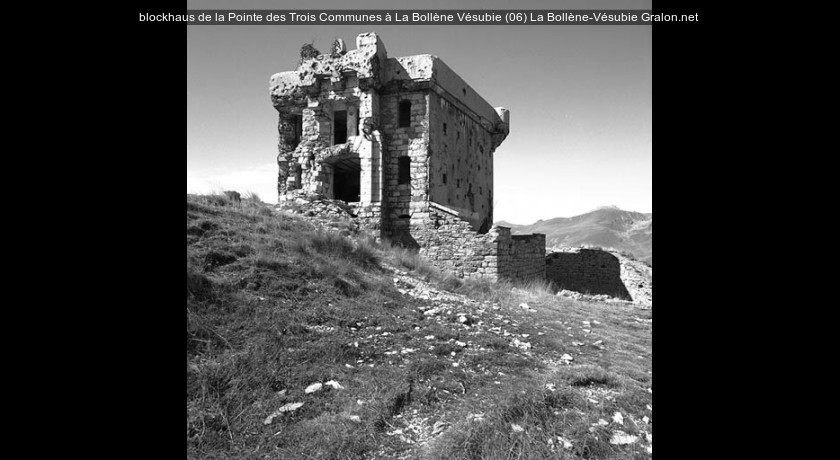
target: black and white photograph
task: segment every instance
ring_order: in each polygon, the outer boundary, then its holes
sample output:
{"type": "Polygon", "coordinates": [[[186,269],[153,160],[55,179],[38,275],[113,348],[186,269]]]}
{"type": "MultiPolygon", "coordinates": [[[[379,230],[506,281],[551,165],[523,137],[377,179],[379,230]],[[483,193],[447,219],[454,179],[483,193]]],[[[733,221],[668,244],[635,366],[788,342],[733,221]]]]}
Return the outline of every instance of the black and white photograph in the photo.
{"type": "Polygon", "coordinates": [[[651,24],[559,24],[561,11],[651,12],[652,1],[467,0],[463,1],[274,1],[187,0],[187,11],[279,10],[286,16],[284,24],[186,24],[187,271],[186,330],[186,452],[194,459],[647,459],[653,452],[652,245],[653,53],[651,24]],[[467,12],[476,23],[418,25],[411,14],[444,10],[467,12]],[[481,24],[481,18],[516,9],[529,20],[523,23],[481,24]],[[384,23],[368,16],[403,13],[407,24],[384,23]]]}

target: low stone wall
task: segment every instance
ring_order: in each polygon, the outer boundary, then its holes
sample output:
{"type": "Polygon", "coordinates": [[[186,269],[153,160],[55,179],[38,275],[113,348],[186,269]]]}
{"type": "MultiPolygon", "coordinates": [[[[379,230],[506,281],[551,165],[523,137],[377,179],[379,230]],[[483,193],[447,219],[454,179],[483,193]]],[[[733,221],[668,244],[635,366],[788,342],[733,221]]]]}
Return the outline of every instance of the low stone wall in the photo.
{"type": "Polygon", "coordinates": [[[499,254],[507,253],[500,266],[502,276],[509,279],[524,280],[536,279],[541,280],[545,278],[545,234],[510,235],[510,229],[505,227],[495,227],[506,230],[506,237],[499,240],[499,254]]]}
{"type": "Polygon", "coordinates": [[[485,234],[478,234],[472,230],[469,222],[462,220],[456,216],[436,208],[430,207],[428,214],[421,227],[412,229],[412,236],[420,248],[420,255],[440,269],[451,272],[459,277],[498,279],[498,273],[497,242],[498,234],[492,230],[485,234]]]}
{"type": "Polygon", "coordinates": [[[454,273],[457,277],[496,280],[503,278],[515,280],[543,279],[545,275],[545,235],[540,234],[512,236],[509,228],[493,226],[487,233],[481,234],[475,232],[468,221],[463,220],[454,212],[440,205],[432,204],[429,209],[428,216],[420,230],[412,229],[412,236],[420,248],[420,254],[438,268],[454,273]]]}
{"type": "Polygon", "coordinates": [[[598,250],[579,248],[550,254],[545,257],[545,276],[548,281],[553,282],[555,288],[595,295],[603,294],[626,300],[633,300],[621,279],[621,267],[619,259],[607,252],[598,250]]]}

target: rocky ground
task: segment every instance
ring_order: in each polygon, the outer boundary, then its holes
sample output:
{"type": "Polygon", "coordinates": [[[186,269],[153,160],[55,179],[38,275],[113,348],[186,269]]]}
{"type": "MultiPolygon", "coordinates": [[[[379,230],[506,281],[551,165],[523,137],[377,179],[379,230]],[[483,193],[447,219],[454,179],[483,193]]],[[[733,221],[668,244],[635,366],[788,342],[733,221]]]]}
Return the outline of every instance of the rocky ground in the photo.
{"type": "Polygon", "coordinates": [[[572,299],[534,286],[499,283],[467,283],[433,277],[397,250],[370,245],[348,221],[294,217],[252,205],[231,205],[212,198],[188,198],[187,220],[188,276],[188,458],[364,458],[397,459],[542,458],[634,459],[652,456],[652,310],[649,306],[606,299],[572,299]]]}
{"type": "MultiPolygon", "coordinates": [[[[592,316],[585,320],[575,321],[550,314],[555,306],[550,298],[535,299],[530,302],[521,302],[512,310],[492,301],[478,301],[465,295],[440,290],[406,272],[389,267],[394,273],[393,281],[401,293],[424,302],[419,308],[426,317],[442,325],[461,324],[460,340],[449,339],[450,343],[463,350],[459,353],[453,352],[448,356],[440,357],[456,368],[462,367],[482,373],[482,369],[469,369],[470,357],[490,351],[481,345],[482,341],[470,338],[492,334],[509,345],[509,353],[523,355],[542,362],[550,373],[558,369],[571,370],[591,363],[593,355],[603,357],[610,354],[606,349],[612,340],[603,323],[592,316]],[[565,346],[559,349],[548,348],[544,337],[556,337],[558,330],[563,330],[565,346]],[[539,324],[546,315],[555,318],[551,325],[539,324]]],[[[412,458],[455,422],[481,423],[486,415],[479,410],[457,413],[459,421],[447,416],[448,407],[442,406],[436,412],[422,413],[416,409],[400,417],[388,435],[396,436],[413,447],[399,458],[412,458]]],[[[610,443],[615,445],[636,444],[645,453],[652,453],[652,425],[649,414],[637,418],[633,414],[616,411],[609,422],[600,417],[591,427],[605,427],[611,431],[610,443]],[[626,416],[639,429],[634,436],[621,430],[626,416]]],[[[583,395],[589,404],[598,405],[605,401],[614,401],[620,390],[594,387],[584,390],[583,395]]],[[[625,302],[630,311],[637,311],[639,316],[633,316],[631,320],[643,329],[653,326],[650,311],[625,302]]],[[[462,381],[453,388],[439,390],[431,383],[431,389],[457,396],[466,394],[467,390],[462,381]]],[[[554,445],[557,450],[572,449],[574,442],[561,436],[554,445]]],[[[414,353],[413,348],[389,350],[393,355],[402,357],[414,353]]],[[[498,371],[492,384],[501,386],[507,375],[498,371]]],[[[515,288],[513,294],[527,300],[529,291],[515,288]]],[[[603,307],[618,300],[604,296],[603,307]]],[[[545,388],[554,392],[558,384],[547,382],[545,388]]],[[[511,432],[525,429],[512,423],[511,432]]],[[[483,369],[484,375],[494,378],[493,374],[483,369]]],[[[436,338],[432,335],[424,337],[431,342],[436,338]]]]}
{"type": "Polygon", "coordinates": [[[643,262],[628,258],[620,254],[614,253],[615,256],[619,258],[621,266],[621,278],[633,299],[634,303],[643,306],[652,307],[652,267],[643,262]]]}

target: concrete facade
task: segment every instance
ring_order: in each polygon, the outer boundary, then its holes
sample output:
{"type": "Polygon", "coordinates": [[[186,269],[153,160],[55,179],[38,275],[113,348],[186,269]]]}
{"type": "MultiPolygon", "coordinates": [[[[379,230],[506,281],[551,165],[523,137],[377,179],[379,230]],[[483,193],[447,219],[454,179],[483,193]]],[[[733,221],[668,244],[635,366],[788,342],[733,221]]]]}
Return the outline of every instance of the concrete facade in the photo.
{"type": "Polygon", "coordinates": [[[438,57],[430,55],[390,58],[380,37],[372,32],[357,36],[355,50],[347,51],[335,45],[332,53],[303,58],[297,70],[278,73],[270,78],[270,96],[278,115],[278,194],[280,203],[305,194],[346,201],[355,212],[354,217],[392,242],[416,249],[436,265],[464,277],[529,279],[545,277],[545,235],[511,236],[509,228],[493,227],[493,154],[509,133],[509,111],[502,107],[493,108],[438,57]]]}

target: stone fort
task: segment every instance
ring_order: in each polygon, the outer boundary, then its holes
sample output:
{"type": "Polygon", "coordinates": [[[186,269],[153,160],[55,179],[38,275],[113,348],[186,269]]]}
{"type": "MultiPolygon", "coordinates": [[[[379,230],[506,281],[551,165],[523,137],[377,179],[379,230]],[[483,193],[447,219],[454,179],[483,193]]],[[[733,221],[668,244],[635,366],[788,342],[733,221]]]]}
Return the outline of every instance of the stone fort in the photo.
{"type": "Polygon", "coordinates": [[[274,74],[270,80],[270,97],[279,115],[278,191],[280,202],[302,196],[317,196],[346,203],[351,215],[363,225],[396,244],[418,249],[421,255],[435,265],[460,277],[523,280],[546,277],[545,234],[511,235],[510,228],[493,226],[493,155],[509,133],[510,113],[505,107],[493,107],[438,57],[429,54],[390,58],[381,39],[375,32],[358,35],[355,50],[346,50],[342,40],[337,40],[329,54],[303,53],[298,69],[274,74]]]}

